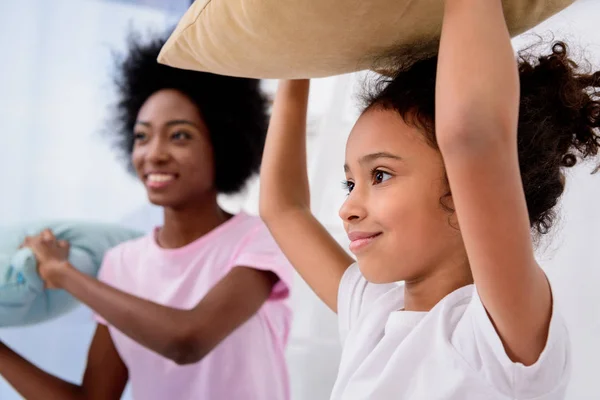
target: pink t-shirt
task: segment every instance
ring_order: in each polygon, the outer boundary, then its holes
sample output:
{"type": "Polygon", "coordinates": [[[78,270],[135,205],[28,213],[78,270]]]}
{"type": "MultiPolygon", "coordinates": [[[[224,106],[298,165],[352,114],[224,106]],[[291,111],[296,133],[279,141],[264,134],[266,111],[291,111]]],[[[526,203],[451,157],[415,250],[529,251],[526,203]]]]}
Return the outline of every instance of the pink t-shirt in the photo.
{"type": "MultiPolygon", "coordinates": [[[[291,323],[291,311],[288,304],[289,290],[292,280],[292,267],[282,254],[266,227],[258,217],[240,213],[197,240],[184,247],[176,249],[163,249],[158,246],[153,233],[142,238],[124,243],[107,253],[98,278],[114,287],[131,294],[163,305],[186,309],[193,308],[233,267],[240,266],[272,271],[281,279],[274,287],[270,298],[253,317],[231,334],[198,363],[180,366],[137,343],[110,325],[111,338],[128,369],[133,398],[141,400],[189,400],[193,399],[222,400],[284,400],[290,398],[288,374],[284,354],[291,323]]],[[[101,317],[96,316],[99,323],[107,324],[101,317]]]]}

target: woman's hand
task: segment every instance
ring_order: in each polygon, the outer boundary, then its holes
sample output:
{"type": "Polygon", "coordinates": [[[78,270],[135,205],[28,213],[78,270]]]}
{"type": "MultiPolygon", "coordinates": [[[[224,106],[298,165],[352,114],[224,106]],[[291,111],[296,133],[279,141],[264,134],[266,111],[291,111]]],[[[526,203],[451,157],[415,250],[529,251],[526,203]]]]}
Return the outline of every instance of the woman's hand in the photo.
{"type": "Polygon", "coordinates": [[[68,261],[69,250],[70,248],[69,243],[63,240],[57,240],[53,233],[48,228],[38,235],[26,237],[20,248],[26,247],[31,249],[37,260],[39,275],[45,283],[47,288],[53,289],[57,289],[61,288],[60,284],[61,278],[73,268],[68,261]]]}

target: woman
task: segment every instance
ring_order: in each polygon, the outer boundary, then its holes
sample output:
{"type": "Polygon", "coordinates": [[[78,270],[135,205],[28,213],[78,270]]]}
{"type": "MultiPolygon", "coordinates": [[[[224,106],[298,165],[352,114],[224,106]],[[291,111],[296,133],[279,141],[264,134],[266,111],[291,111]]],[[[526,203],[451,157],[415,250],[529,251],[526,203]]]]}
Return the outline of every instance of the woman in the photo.
{"type": "Polygon", "coordinates": [[[230,215],[218,206],[218,193],[235,193],[241,190],[248,178],[258,170],[267,127],[266,104],[256,81],[174,69],[155,63],[163,40],[144,44],[132,39],[128,55],[119,65],[118,85],[120,97],[118,105],[119,142],[130,160],[132,168],[145,186],[150,201],[164,209],[164,225],[145,237],[119,245],[106,255],[98,281],[76,271],[66,260],[68,244],[56,240],[50,231],[28,238],[23,245],[32,248],[38,260],[40,274],[49,288],[64,289],[91,308],[97,315],[98,325],[89,351],[87,366],[81,386],[66,382],[39,369],[5,346],[0,345],[0,374],[26,399],[119,399],[129,379],[135,399],[289,399],[289,387],[284,354],[291,318],[287,302],[292,270],[259,218],[242,213],[230,215]]]}

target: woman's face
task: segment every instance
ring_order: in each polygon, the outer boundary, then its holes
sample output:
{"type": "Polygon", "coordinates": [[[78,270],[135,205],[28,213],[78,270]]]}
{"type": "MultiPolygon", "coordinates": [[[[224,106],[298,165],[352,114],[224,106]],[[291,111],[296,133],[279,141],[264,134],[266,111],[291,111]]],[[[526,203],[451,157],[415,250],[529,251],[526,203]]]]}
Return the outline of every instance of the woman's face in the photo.
{"type": "Polygon", "coordinates": [[[149,200],[154,204],[165,207],[176,208],[184,207],[210,192],[215,192],[214,184],[215,176],[213,151],[208,132],[198,108],[185,94],[173,89],[163,89],[150,96],[139,110],[134,129],[134,144],[132,154],[132,162],[138,176],[146,188],[149,200]]]}

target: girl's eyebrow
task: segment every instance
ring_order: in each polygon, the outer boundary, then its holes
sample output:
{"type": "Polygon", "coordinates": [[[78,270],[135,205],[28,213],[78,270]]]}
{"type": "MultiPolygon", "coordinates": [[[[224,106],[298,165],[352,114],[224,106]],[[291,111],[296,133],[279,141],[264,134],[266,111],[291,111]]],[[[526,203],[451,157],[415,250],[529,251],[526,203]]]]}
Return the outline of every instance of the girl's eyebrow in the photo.
{"type": "MultiPolygon", "coordinates": [[[[383,151],[381,152],[377,152],[368,154],[363,156],[359,159],[359,163],[362,164],[371,163],[376,160],[382,158],[384,158],[396,160],[401,160],[403,159],[399,156],[388,152],[383,151]]],[[[347,164],[344,164],[344,171],[347,172],[349,171],[349,168],[347,164]]]]}

